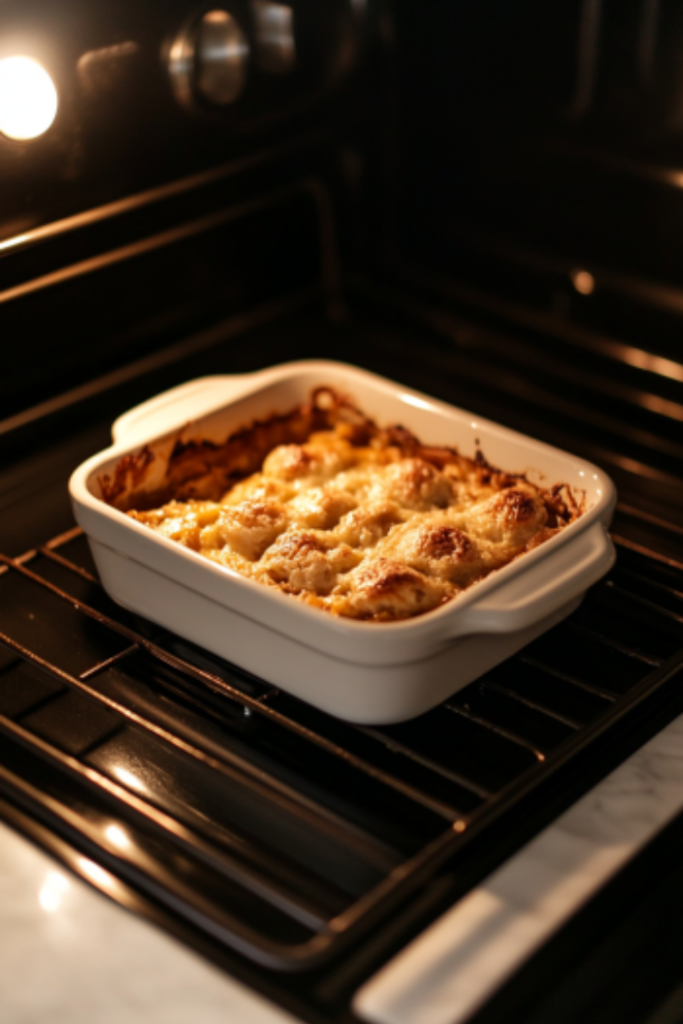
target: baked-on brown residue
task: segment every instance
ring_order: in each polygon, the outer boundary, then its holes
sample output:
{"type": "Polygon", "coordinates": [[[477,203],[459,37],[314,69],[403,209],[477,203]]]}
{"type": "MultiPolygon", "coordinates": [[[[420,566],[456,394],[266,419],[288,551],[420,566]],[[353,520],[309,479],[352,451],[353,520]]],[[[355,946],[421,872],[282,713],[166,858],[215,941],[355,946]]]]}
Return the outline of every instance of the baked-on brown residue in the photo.
{"type": "Polygon", "coordinates": [[[140,452],[125,456],[117,463],[114,473],[111,477],[107,474],[97,479],[101,488],[103,500],[108,504],[117,505],[118,499],[129,491],[137,491],[142,485],[148,468],[156,457],[146,444],[140,452]]]}
{"type": "Polygon", "coordinates": [[[167,464],[164,484],[153,491],[145,490],[144,481],[147,470],[156,457],[147,445],[140,453],[123,457],[116,466],[113,475],[104,474],[98,478],[103,501],[122,510],[154,508],[170,500],[217,499],[234,483],[256,471],[271,450],[282,444],[301,444],[316,430],[330,429],[347,409],[358,413],[350,402],[328,387],[314,389],[309,402],[285,414],[274,414],[264,421],[256,421],[230,435],[222,445],[203,440],[176,441],[167,464]]]}

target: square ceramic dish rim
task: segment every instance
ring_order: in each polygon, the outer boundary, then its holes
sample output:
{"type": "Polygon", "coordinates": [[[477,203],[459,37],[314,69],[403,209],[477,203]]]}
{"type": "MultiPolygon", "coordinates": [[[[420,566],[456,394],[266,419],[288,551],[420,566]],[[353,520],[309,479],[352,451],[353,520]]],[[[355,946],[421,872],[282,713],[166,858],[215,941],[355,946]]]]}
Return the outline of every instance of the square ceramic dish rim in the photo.
{"type": "MultiPolygon", "coordinates": [[[[512,632],[530,623],[511,613],[506,623],[504,607],[481,629],[467,612],[486,605],[487,599],[525,577],[588,534],[600,532],[604,544],[594,544],[593,562],[601,564],[581,580],[580,593],[606,572],[613,559],[604,536],[617,497],[608,475],[583,459],[377,375],[343,363],[328,361],[302,361],[273,367],[250,374],[201,378],[162,394],[125,414],[114,424],[115,444],[87,460],[74,473],[69,484],[76,517],[88,536],[126,558],[131,558],[241,615],[255,619],[266,628],[330,656],[354,664],[389,664],[423,660],[457,637],[484,632],[512,632]],[[138,451],[145,444],[154,444],[240,402],[247,402],[273,384],[312,374],[319,375],[319,383],[344,384],[352,390],[353,380],[384,394],[403,407],[414,406],[452,420],[457,431],[467,420],[476,422],[477,433],[515,443],[538,454],[562,459],[589,474],[602,485],[598,500],[575,522],[554,538],[487,577],[451,602],[412,619],[378,624],[332,616],[249,579],[151,531],[103,501],[90,489],[95,477],[123,456],[138,451]],[[199,399],[206,390],[215,392],[200,416],[184,416],[182,399],[192,395],[199,399]],[[239,605],[241,593],[261,608],[257,616],[239,605]],[[352,657],[340,649],[353,641],[358,647],[352,657]],[[156,427],[147,431],[134,429],[151,418],[156,427]],[[234,393],[220,402],[221,386],[234,393]],[[233,590],[238,606],[227,599],[233,590]],[[155,553],[164,554],[161,564],[155,553]],[[310,626],[316,642],[308,636],[310,626]]],[[[577,586],[553,598],[557,607],[576,596],[577,586]]],[[[374,417],[374,410],[363,409],[374,417]]]]}

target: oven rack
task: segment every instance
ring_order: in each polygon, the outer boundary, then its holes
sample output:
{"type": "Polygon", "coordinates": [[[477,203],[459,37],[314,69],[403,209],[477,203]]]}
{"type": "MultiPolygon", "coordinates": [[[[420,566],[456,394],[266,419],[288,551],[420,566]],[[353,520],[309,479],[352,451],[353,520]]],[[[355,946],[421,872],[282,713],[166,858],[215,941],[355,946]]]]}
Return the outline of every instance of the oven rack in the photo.
{"type": "Polygon", "coordinates": [[[0,728],[3,739],[0,792],[85,854],[80,868],[87,879],[116,898],[117,878],[226,947],[263,966],[288,971],[316,967],[383,919],[468,845],[662,687],[683,663],[683,567],[656,559],[629,544],[620,545],[617,566],[568,620],[431,712],[411,722],[385,728],[350,726],[311,708],[112,604],[101,588],[82,533],[78,527],[15,559],[0,554],[0,728]]]}

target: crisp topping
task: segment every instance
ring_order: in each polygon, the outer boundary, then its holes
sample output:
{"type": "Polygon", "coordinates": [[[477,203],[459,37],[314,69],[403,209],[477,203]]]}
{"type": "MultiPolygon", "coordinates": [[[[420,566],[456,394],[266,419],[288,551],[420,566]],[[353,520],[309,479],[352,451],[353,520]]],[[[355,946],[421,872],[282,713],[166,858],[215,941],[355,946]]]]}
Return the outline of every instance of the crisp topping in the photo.
{"type": "MultiPolygon", "coordinates": [[[[312,405],[289,414],[294,440],[287,438],[287,416],[274,418],[277,441],[258,466],[241,444],[249,429],[210,450],[211,466],[202,465],[198,479],[205,480],[208,467],[216,481],[218,465],[226,481],[237,475],[239,465],[256,469],[206,500],[172,500],[148,511],[132,511],[128,514],[151,529],[249,577],[312,604],[334,615],[382,622],[414,617],[453,599],[477,581],[549,539],[582,513],[574,495],[560,484],[545,492],[522,477],[496,470],[481,457],[469,459],[448,448],[427,448],[402,427],[380,428],[328,387],[317,390],[312,405]],[[228,460],[225,452],[236,452],[240,464],[228,460]]],[[[182,450],[182,495],[192,495],[197,483],[185,476],[189,447],[182,450]]],[[[261,422],[256,435],[263,450],[269,425],[261,422]]],[[[193,460],[204,450],[199,442],[191,450],[193,460]]]]}

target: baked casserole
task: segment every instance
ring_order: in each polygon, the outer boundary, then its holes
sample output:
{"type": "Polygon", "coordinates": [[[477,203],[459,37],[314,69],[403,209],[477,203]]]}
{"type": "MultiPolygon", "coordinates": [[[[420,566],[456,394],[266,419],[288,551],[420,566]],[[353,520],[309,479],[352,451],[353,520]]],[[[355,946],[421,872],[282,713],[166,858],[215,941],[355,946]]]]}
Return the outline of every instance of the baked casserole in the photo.
{"type": "Polygon", "coordinates": [[[378,623],[413,618],[452,600],[479,581],[558,534],[583,513],[582,502],[565,483],[542,489],[524,476],[491,467],[480,452],[476,458],[465,457],[453,448],[426,446],[404,427],[380,427],[334,387],[315,388],[309,401],[284,415],[274,415],[232,434],[222,445],[203,441],[177,442],[168,462],[163,487],[151,493],[135,488],[135,479],[142,480],[153,456],[149,448],[121,460],[111,475],[99,479],[104,499],[153,531],[267,587],[274,588],[336,616],[378,623]]]}

